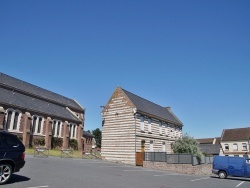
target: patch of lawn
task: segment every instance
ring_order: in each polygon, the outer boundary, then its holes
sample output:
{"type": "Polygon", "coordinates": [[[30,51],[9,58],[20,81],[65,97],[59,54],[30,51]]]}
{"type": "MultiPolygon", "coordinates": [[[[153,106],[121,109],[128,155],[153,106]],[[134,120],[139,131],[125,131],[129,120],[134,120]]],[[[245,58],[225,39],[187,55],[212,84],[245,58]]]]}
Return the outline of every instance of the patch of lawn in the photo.
{"type": "MultiPolygon", "coordinates": [[[[88,158],[93,159],[97,158],[93,156],[94,155],[86,154],[82,155],[82,151],[74,150],[73,151],[73,158],[88,158]]],[[[62,152],[63,151],[59,150],[52,149],[47,152],[46,153],[50,156],[61,157],[62,153],[62,152]]],[[[34,148],[26,148],[25,153],[29,155],[34,155],[35,151],[34,153],[34,148]]],[[[101,158],[101,157],[100,153],[96,152],[92,153],[99,158],[101,158]]],[[[69,155],[72,156],[71,152],[69,155]]],[[[64,154],[63,156],[65,156],[64,154]]]]}

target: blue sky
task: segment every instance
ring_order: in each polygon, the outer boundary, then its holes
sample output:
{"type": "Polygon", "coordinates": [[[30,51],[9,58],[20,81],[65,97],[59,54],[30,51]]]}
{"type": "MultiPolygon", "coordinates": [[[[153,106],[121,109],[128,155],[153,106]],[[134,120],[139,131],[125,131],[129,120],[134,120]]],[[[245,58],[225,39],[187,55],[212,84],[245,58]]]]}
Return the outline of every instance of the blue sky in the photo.
{"type": "Polygon", "coordinates": [[[250,1],[212,0],[206,1],[180,0],[176,1],[160,0],[154,1],[150,0],[87,0],[76,0],[72,1],[56,0],[28,0],[24,1],[16,0],[1,0],[0,5],[0,71],[9,75],[77,100],[86,110],[85,130],[93,130],[101,127],[101,105],[105,105],[118,85],[131,92],[162,106],[171,106],[172,110],[184,124],[183,131],[196,138],[220,136],[223,129],[243,127],[250,127],[250,10],[250,1]]]}

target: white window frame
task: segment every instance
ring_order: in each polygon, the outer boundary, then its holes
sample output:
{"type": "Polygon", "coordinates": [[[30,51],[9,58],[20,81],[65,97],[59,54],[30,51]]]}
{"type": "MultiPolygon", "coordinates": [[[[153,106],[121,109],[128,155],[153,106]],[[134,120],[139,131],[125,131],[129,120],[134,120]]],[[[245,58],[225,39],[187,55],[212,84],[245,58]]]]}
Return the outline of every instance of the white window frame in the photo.
{"type": "Polygon", "coordinates": [[[78,125],[71,123],[69,125],[70,136],[69,134],[70,139],[76,139],[77,137],[77,126],[78,125]]]}
{"type": "Polygon", "coordinates": [[[239,144],[235,143],[233,145],[233,151],[238,151],[238,145],[239,144]]]}
{"type": "Polygon", "coordinates": [[[6,114],[5,118],[6,120],[5,127],[6,131],[8,128],[8,131],[13,132],[20,132],[20,123],[22,115],[22,112],[20,110],[16,109],[15,110],[11,108],[10,108],[6,110],[6,114]],[[9,129],[8,126],[8,120],[9,112],[12,112],[10,119],[9,125],[9,129]],[[17,119],[15,122],[16,115],[15,117],[16,113],[18,113],[17,119]],[[16,127],[14,130],[14,124],[16,121],[16,127]]]}
{"type": "Polygon", "coordinates": [[[148,120],[148,133],[152,133],[152,121],[149,117],[148,120]]]}
{"type": "Polygon", "coordinates": [[[165,125],[165,136],[169,136],[169,126],[167,122],[165,125]]]}
{"type": "Polygon", "coordinates": [[[140,129],[143,133],[144,131],[144,117],[142,115],[140,118],[140,129]]]}
{"type": "Polygon", "coordinates": [[[41,135],[43,135],[44,119],[44,117],[36,115],[33,115],[32,118],[32,126],[31,130],[33,130],[32,134],[41,135]],[[40,130],[38,133],[38,128],[40,120],[41,120],[40,130]],[[36,116],[36,120],[34,123],[34,119],[36,116]],[[35,130],[34,128],[35,125],[35,130]]]}
{"type": "Polygon", "coordinates": [[[61,137],[62,133],[62,121],[55,119],[54,118],[52,125],[52,133],[54,137],[61,137]]]}
{"type": "Polygon", "coordinates": [[[153,141],[151,139],[150,142],[149,148],[150,152],[151,152],[155,151],[153,149],[153,141]]]}
{"type": "Polygon", "coordinates": [[[248,150],[247,143],[242,143],[242,151],[247,151],[248,150]]]}
{"type": "Polygon", "coordinates": [[[229,150],[229,144],[225,144],[224,147],[226,152],[227,151],[229,150]]]}
{"type": "Polygon", "coordinates": [[[157,123],[159,124],[159,134],[162,135],[162,122],[157,123]]]}
{"type": "Polygon", "coordinates": [[[165,152],[166,152],[166,143],[164,142],[162,142],[162,151],[165,152]]]}

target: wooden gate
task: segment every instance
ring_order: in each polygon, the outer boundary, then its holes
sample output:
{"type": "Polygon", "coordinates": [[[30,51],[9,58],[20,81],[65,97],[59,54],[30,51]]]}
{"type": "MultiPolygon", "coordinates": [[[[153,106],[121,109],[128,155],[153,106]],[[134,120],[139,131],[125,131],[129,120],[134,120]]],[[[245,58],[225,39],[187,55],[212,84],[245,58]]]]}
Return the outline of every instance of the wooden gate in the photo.
{"type": "Polygon", "coordinates": [[[136,155],[136,166],[143,166],[144,156],[144,152],[137,152],[136,155]]]}

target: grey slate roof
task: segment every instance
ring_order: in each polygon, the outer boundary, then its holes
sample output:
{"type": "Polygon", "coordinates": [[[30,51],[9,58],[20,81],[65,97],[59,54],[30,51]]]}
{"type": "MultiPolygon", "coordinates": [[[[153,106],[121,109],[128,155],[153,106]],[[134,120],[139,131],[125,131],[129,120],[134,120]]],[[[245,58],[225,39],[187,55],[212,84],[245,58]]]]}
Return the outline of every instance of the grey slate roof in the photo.
{"type": "Polygon", "coordinates": [[[21,108],[21,109],[25,109],[36,112],[49,115],[49,116],[53,116],[73,121],[77,122],[81,121],[77,118],[64,107],[35,98],[16,92],[5,89],[0,87],[0,103],[5,104],[12,105],[21,108]]]}
{"type": "Polygon", "coordinates": [[[161,106],[149,101],[134,94],[130,92],[123,89],[122,89],[127,96],[136,107],[138,112],[139,111],[144,112],[151,115],[156,116],[166,121],[168,120],[169,121],[182,125],[182,122],[171,112],[165,108],[161,106]]]}
{"type": "Polygon", "coordinates": [[[199,147],[201,152],[203,153],[217,155],[220,153],[220,148],[221,146],[217,144],[216,145],[212,144],[200,144],[199,147]]]}
{"type": "Polygon", "coordinates": [[[30,95],[33,95],[47,100],[52,101],[56,103],[62,104],[65,106],[73,108],[80,111],[81,111],[85,110],[73,100],[63,96],[47,90],[31,84],[12,77],[7,75],[0,72],[0,85],[2,85],[4,86],[15,90],[24,92],[30,95]]]}

